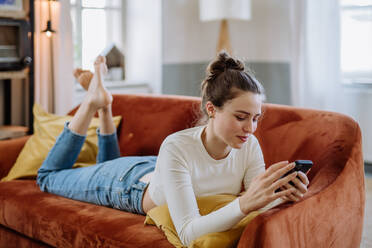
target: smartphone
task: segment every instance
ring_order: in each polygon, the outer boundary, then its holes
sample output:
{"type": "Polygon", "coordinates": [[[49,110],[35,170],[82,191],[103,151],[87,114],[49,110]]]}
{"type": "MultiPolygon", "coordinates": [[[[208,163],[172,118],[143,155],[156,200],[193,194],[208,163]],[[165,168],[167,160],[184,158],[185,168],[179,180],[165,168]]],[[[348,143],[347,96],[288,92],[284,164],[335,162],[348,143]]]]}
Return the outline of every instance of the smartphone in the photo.
{"type": "Polygon", "coordinates": [[[300,171],[306,174],[311,168],[313,166],[313,162],[310,160],[296,160],[295,163],[295,167],[282,176],[281,178],[285,177],[290,174],[296,171],[300,171]]]}
{"type": "MultiPolygon", "coordinates": [[[[313,162],[310,160],[296,160],[295,163],[295,167],[283,175],[281,178],[283,178],[296,171],[300,171],[306,174],[311,168],[313,166],[313,162]]],[[[295,184],[291,181],[288,183],[293,186],[295,186],[295,184]]],[[[274,192],[276,192],[280,191],[280,189],[278,189],[274,192]]]]}

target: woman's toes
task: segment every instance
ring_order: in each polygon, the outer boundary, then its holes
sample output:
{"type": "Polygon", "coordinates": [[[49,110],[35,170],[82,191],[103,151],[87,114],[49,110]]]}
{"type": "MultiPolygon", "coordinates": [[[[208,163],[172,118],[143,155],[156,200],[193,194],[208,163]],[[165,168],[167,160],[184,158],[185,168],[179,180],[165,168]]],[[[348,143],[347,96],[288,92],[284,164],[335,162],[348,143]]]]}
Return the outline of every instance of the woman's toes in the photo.
{"type": "Polygon", "coordinates": [[[98,71],[104,75],[107,74],[108,68],[107,70],[106,59],[105,57],[100,55],[100,56],[97,57],[94,64],[95,70],[97,73],[98,71]]]}
{"type": "Polygon", "coordinates": [[[95,59],[94,65],[98,65],[104,63],[106,63],[106,58],[103,56],[99,55],[98,57],[97,55],[96,61],[95,59]]]}
{"type": "Polygon", "coordinates": [[[75,70],[74,68],[73,75],[75,78],[79,78],[79,77],[82,73],[84,71],[80,68],[76,68],[75,70]]]}
{"type": "Polygon", "coordinates": [[[93,77],[93,73],[89,71],[82,73],[77,80],[78,80],[78,81],[85,90],[88,90],[90,83],[93,77]]]}

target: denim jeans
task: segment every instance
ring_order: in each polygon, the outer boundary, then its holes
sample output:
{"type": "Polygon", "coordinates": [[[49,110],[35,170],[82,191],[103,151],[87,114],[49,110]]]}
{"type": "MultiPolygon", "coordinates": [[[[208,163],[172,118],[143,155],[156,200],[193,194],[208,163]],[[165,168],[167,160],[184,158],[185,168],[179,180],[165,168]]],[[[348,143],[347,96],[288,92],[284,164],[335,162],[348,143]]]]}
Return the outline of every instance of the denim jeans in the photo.
{"type": "Polygon", "coordinates": [[[76,168],[72,168],[80,152],[86,137],[73,132],[68,127],[68,122],[67,122],[62,133],[58,137],[55,144],[48,154],[40,169],[38,170],[37,183],[42,191],[51,193],[77,200],[115,208],[133,213],[144,214],[142,207],[142,198],[147,184],[139,180],[144,175],[154,170],[156,161],[156,156],[136,156],[120,157],[116,132],[108,135],[99,133],[99,129],[97,130],[98,140],[98,147],[97,164],[88,167],[76,168]]]}

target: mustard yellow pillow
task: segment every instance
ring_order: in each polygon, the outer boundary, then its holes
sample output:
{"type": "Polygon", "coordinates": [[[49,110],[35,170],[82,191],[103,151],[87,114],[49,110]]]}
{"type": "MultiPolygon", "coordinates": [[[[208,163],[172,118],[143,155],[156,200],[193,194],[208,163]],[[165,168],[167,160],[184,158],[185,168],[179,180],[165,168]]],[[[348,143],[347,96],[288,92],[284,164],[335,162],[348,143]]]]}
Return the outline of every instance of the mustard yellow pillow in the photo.
{"type": "MultiPolygon", "coordinates": [[[[54,144],[56,139],[63,129],[65,122],[71,120],[73,116],[60,116],[48,113],[38,104],[34,104],[33,108],[34,120],[34,133],[28,140],[19,155],[15,163],[9,172],[7,176],[2,179],[2,181],[7,181],[22,178],[36,178],[37,171],[46,157],[49,151],[54,144]]],[[[86,140],[83,146],[80,154],[74,167],[88,166],[95,163],[98,150],[97,144],[98,142],[96,130],[99,125],[99,118],[93,118],[88,130],[86,140]]],[[[113,117],[116,128],[120,124],[121,116],[113,117]]]]}
{"type": "MultiPolygon", "coordinates": [[[[212,248],[218,248],[235,247],[237,244],[244,229],[247,224],[259,214],[258,210],[249,214],[238,223],[234,227],[227,231],[223,232],[210,233],[202,236],[193,241],[189,247],[196,248],[202,247],[205,248],[211,247],[212,248]]],[[[162,205],[152,209],[148,212],[144,223],[150,225],[155,225],[164,232],[169,242],[178,248],[185,247],[181,242],[171,219],[167,205],[162,205]]],[[[201,215],[206,215],[226,205],[235,199],[238,196],[230,195],[214,195],[196,198],[199,209],[201,215]]]]}

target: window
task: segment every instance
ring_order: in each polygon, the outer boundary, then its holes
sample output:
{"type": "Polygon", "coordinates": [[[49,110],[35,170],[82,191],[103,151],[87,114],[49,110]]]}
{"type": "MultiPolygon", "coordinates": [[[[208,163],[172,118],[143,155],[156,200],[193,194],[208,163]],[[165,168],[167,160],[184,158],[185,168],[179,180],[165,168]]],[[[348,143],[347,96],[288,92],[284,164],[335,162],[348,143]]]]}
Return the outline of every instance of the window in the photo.
{"type": "Polygon", "coordinates": [[[123,49],[123,21],[122,0],[71,0],[71,14],[73,29],[74,55],[74,68],[78,67],[93,70],[93,63],[95,58],[108,46],[113,43],[121,50],[123,49]]]}
{"type": "Polygon", "coordinates": [[[341,6],[341,14],[340,18],[341,24],[341,66],[343,81],[348,84],[368,84],[372,85],[372,0],[340,0],[341,6]]]}

